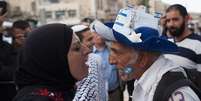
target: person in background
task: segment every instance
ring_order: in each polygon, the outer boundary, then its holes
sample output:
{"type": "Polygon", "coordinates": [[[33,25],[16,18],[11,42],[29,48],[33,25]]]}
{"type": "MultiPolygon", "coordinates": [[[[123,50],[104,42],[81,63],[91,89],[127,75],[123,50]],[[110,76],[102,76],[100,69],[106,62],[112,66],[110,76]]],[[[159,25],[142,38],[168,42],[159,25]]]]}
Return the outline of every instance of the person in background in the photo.
{"type": "Polygon", "coordinates": [[[93,18],[87,17],[85,19],[84,17],[81,21],[81,25],[91,26],[89,25],[95,20],[93,18]]]}
{"type": "Polygon", "coordinates": [[[88,54],[88,53],[92,52],[94,43],[93,42],[93,33],[91,33],[89,26],[83,25],[75,25],[71,27],[74,32],[79,38],[82,44],[85,46],[83,50],[84,50],[84,54],[88,54]]]}
{"type": "Polygon", "coordinates": [[[12,99],[16,94],[16,89],[15,85],[13,81],[13,76],[14,70],[13,66],[12,51],[12,45],[5,41],[3,35],[3,33],[4,29],[2,25],[6,18],[7,12],[7,5],[8,5],[6,1],[2,1],[2,0],[0,2],[0,99],[3,101],[11,101],[12,99]]]}
{"type": "Polygon", "coordinates": [[[11,77],[11,81],[14,82],[13,77],[14,79],[14,74],[16,69],[21,63],[20,58],[22,58],[20,54],[22,54],[22,52],[26,37],[27,37],[27,34],[31,32],[31,29],[29,23],[25,21],[21,20],[18,20],[14,22],[12,27],[11,29],[12,41],[13,39],[12,44],[12,53],[11,55],[12,59],[12,63],[10,63],[9,68],[12,69],[8,72],[12,73],[11,77]]]}
{"type": "Polygon", "coordinates": [[[178,52],[173,54],[166,54],[165,57],[171,60],[175,63],[183,67],[190,69],[196,69],[200,71],[201,71],[201,36],[198,35],[194,33],[188,28],[189,16],[187,11],[185,7],[179,4],[176,4],[169,6],[166,11],[166,23],[167,31],[172,37],[172,39],[168,39],[178,45],[178,52]]]}
{"type": "MultiPolygon", "coordinates": [[[[109,100],[107,101],[123,101],[122,96],[123,96],[123,92],[122,94],[119,83],[119,79],[116,68],[115,66],[110,64],[108,58],[109,60],[109,48],[107,47],[104,39],[94,31],[93,30],[94,36],[93,41],[94,45],[93,49],[93,53],[98,55],[101,56],[102,60],[102,64],[101,68],[102,76],[105,81],[106,88],[107,92],[104,92],[109,94],[109,100]]],[[[106,23],[106,25],[108,25],[111,23],[106,23]]],[[[104,88],[99,88],[102,89],[104,88]]]]}
{"type": "Polygon", "coordinates": [[[13,42],[14,48],[18,48],[22,47],[29,32],[30,33],[32,31],[31,27],[27,21],[22,20],[18,20],[14,22],[12,28],[13,39],[14,41],[13,42]]]}
{"type": "Polygon", "coordinates": [[[188,27],[191,32],[191,33],[195,33],[195,25],[193,23],[189,22],[187,26],[188,26],[188,27]]]}

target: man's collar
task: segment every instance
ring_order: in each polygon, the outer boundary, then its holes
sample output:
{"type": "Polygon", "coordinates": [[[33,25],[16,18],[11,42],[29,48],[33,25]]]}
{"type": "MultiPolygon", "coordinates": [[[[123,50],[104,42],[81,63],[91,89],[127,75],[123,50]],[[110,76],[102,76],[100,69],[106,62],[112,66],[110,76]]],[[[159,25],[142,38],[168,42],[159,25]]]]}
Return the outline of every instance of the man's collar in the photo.
{"type": "Polygon", "coordinates": [[[166,60],[162,54],[150,67],[150,68],[146,70],[139,80],[138,79],[137,84],[139,84],[142,88],[144,91],[148,93],[154,85],[158,84],[158,83],[160,80],[163,74],[170,70],[171,69],[176,67],[172,65],[173,64],[168,62],[171,62],[167,60],[167,58],[166,60]]]}

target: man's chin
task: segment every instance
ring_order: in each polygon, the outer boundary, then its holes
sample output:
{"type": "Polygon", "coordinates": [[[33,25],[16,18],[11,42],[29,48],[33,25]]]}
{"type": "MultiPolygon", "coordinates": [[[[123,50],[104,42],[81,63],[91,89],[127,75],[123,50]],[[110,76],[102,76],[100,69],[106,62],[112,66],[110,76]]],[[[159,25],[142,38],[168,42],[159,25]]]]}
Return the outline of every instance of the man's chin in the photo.
{"type": "Polygon", "coordinates": [[[126,81],[133,80],[134,79],[132,75],[133,74],[119,74],[121,80],[126,81]]]}
{"type": "Polygon", "coordinates": [[[170,32],[170,35],[174,37],[179,37],[181,35],[176,33],[177,32],[170,32]]]}

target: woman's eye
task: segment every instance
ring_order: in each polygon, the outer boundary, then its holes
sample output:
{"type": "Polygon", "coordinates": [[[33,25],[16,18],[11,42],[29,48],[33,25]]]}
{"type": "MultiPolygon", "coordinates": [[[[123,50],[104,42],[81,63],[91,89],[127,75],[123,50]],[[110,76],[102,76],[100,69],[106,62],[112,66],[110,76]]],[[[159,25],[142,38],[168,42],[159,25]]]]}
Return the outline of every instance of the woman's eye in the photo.
{"type": "Polygon", "coordinates": [[[80,51],[80,46],[79,45],[75,45],[73,48],[73,51],[80,51]]]}
{"type": "Polygon", "coordinates": [[[80,49],[80,47],[78,47],[74,48],[75,51],[79,51],[80,49]]]}

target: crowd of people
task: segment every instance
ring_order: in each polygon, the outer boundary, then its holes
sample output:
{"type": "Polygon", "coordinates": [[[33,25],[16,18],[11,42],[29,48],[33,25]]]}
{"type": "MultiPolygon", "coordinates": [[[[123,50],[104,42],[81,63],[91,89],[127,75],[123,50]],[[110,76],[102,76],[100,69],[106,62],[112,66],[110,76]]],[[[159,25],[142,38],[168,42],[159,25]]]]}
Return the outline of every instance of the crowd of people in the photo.
{"type": "Polygon", "coordinates": [[[27,21],[23,20],[18,20],[13,23],[11,28],[7,29],[3,28],[3,24],[7,13],[7,1],[0,1],[0,89],[0,100],[3,101],[124,101],[124,97],[123,93],[126,87],[129,95],[129,101],[200,101],[201,97],[201,79],[191,80],[191,74],[196,74],[196,76],[201,76],[201,36],[193,31],[189,27],[189,16],[185,7],[179,4],[170,5],[165,12],[164,16],[159,19],[148,13],[140,9],[134,7],[130,7],[123,8],[118,12],[116,20],[112,22],[102,22],[97,19],[93,20],[89,19],[85,19],[79,24],[71,26],[57,23],[44,25],[33,29],[27,21]],[[12,39],[6,38],[8,34],[12,39]]]}

